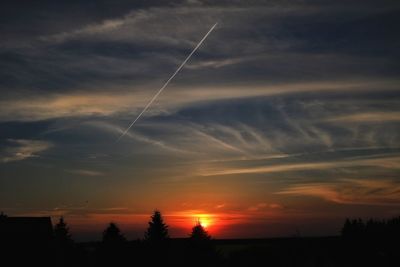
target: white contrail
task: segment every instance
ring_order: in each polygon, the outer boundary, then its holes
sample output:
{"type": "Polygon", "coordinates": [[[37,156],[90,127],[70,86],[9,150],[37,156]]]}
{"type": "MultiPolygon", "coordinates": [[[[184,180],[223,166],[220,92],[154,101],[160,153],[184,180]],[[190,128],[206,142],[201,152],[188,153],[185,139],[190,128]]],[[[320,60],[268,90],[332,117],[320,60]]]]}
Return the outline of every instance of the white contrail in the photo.
{"type": "Polygon", "coordinates": [[[117,142],[121,139],[144,113],[150,106],[158,96],[167,86],[170,82],[178,73],[184,66],[190,58],[196,51],[201,45],[208,36],[214,29],[217,25],[217,23],[215,23],[206,34],[200,41],[192,51],[177,69],[172,75],[159,90],[148,103],[136,118],[129,126],[121,135],[117,140],[117,142]]]}

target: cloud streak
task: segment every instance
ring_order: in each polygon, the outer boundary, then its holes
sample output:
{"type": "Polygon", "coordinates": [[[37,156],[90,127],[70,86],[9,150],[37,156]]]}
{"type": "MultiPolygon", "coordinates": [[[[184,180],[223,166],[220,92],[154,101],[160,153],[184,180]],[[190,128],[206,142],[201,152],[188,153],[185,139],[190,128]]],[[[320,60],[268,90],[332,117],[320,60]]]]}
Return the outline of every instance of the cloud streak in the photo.
{"type": "Polygon", "coordinates": [[[277,192],[277,194],[299,196],[309,196],[321,198],[325,200],[341,204],[372,205],[385,205],[392,206],[390,205],[400,206],[400,184],[394,180],[382,179],[378,180],[374,179],[341,179],[332,183],[327,182],[325,183],[313,183],[293,185],[284,190],[277,192]]]}
{"type": "Polygon", "coordinates": [[[0,154],[0,161],[4,163],[23,160],[31,158],[40,157],[40,153],[45,151],[52,147],[52,145],[50,142],[38,140],[14,139],[9,139],[8,142],[11,146],[6,147],[0,154]]]}
{"type": "MultiPolygon", "coordinates": [[[[78,92],[72,93],[56,94],[52,94],[45,96],[34,96],[29,99],[12,99],[0,100],[0,121],[34,121],[58,118],[73,117],[98,116],[109,117],[114,116],[120,113],[125,114],[131,113],[131,110],[139,110],[144,104],[143,99],[149,95],[146,91],[130,92],[125,89],[111,94],[105,89],[94,94],[78,92]]],[[[202,103],[234,99],[244,99],[254,97],[267,97],[312,92],[318,93],[347,92],[357,93],[360,92],[374,92],[377,87],[388,92],[397,91],[397,81],[378,80],[376,81],[352,81],[335,82],[327,81],[323,82],[299,83],[293,83],[270,85],[254,85],[232,86],[198,87],[194,86],[190,89],[181,86],[171,89],[169,94],[161,98],[157,108],[152,115],[156,115],[160,108],[162,108],[172,111],[198,103],[202,103]]],[[[338,121],[345,121],[349,119],[330,118],[331,122],[338,121]]],[[[397,119],[397,113],[390,113],[391,117],[397,119]]],[[[363,115],[364,119],[368,115],[363,115]]]]}
{"type": "Polygon", "coordinates": [[[207,170],[199,175],[206,176],[231,175],[244,174],[270,173],[289,172],[309,170],[324,170],[340,168],[361,167],[377,167],[382,168],[393,169],[397,170],[400,169],[400,157],[394,156],[395,157],[390,157],[359,159],[352,160],[350,159],[339,160],[320,162],[291,163],[283,164],[279,164],[268,166],[260,166],[248,168],[223,167],[215,170],[207,170]]]}
{"type": "Polygon", "coordinates": [[[72,170],[66,170],[66,172],[79,175],[88,176],[94,176],[92,177],[99,176],[104,176],[105,174],[103,172],[91,170],[81,169],[74,169],[72,170]]]}
{"type": "Polygon", "coordinates": [[[325,121],[331,122],[346,123],[364,123],[395,122],[399,122],[400,120],[400,112],[386,112],[379,111],[375,112],[369,112],[359,113],[347,115],[339,116],[333,118],[329,118],[325,121]]]}

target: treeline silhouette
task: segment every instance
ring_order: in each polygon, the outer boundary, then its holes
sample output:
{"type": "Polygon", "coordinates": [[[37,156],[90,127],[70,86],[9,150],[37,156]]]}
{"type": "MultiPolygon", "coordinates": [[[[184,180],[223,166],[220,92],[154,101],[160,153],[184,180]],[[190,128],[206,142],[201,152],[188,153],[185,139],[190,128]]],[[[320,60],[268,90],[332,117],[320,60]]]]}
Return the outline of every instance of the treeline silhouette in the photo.
{"type": "Polygon", "coordinates": [[[397,264],[392,266],[400,266],[400,216],[386,220],[370,219],[365,221],[361,219],[346,219],[341,234],[348,258],[352,261],[353,264],[362,262],[364,265],[373,266],[388,266],[395,263],[397,264]]]}
{"type": "Polygon", "coordinates": [[[160,211],[155,210],[151,217],[143,240],[128,241],[115,223],[111,222],[103,232],[101,242],[75,243],[72,238],[69,228],[62,216],[53,228],[49,217],[9,217],[1,213],[0,218],[0,262],[9,266],[101,266],[149,266],[165,265],[172,266],[218,266],[221,258],[212,241],[211,237],[198,221],[187,239],[170,239],[168,232],[168,226],[164,221],[160,211]]]}
{"type": "Polygon", "coordinates": [[[398,217],[387,220],[370,219],[364,222],[361,218],[357,219],[346,219],[343,227],[341,233],[343,237],[347,240],[352,241],[372,242],[387,241],[399,241],[400,235],[400,217],[398,217]]]}
{"type": "MultiPolygon", "coordinates": [[[[14,244],[12,239],[5,239],[1,228],[7,220],[4,214],[0,215],[0,245],[11,245],[12,250],[2,249],[0,257],[2,263],[6,263],[6,259],[14,262],[5,266],[58,266],[66,267],[79,266],[224,266],[316,266],[400,266],[399,256],[400,248],[398,244],[400,235],[400,217],[384,220],[371,219],[364,221],[360,219],[346,219],[342,228],[340,236],[307,238],[298,236],[287,238],[217,240],[212,238],[199,221],[195,224],[187,238],[170,238],[168,225],[164,221],[161,212],[156,210],[151,216],[143,239],[130,241],[125,237],[117,225],[111,222],[102,233],[102,240],[98,242],[74,243],[66,222],[62,216],[53,228],[51,243],[38,242],[29,237],[14,244]],[[27,253],[24,249],[29,248],[31,253],[27,253]]],[[[47,231],[42,231],[41,235],[47,235],[47,231]]]]}
{"type": "Polygon", "coordinates": [[[119,229],[116,224],[112,223],[104,230],[101,243],[97,246],[94,259],[90,262],[95,266],[122,266],[126,263],[134,264],[141,262],[145,263],[150,266],[173,264],[177,266],[187,266],[188,263],[192,266],[213,266],[214,263],[218,263],[218,253],[211,241],[211,238],[203,227],[199,222],[194,226],[189,238],[183,242],[178,242],[174,241],[169,237],[168,230],[168,225],[164,221],[160,211],[156,210],[152,216],[147,229],[144,235],[144,239],[128,242],[119,229]]]}

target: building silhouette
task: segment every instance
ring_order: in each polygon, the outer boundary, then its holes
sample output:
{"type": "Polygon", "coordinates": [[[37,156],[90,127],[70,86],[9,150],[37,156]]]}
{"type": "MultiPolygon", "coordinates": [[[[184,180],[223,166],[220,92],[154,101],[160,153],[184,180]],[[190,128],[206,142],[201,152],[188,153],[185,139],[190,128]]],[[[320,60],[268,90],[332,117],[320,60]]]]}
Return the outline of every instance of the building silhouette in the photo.
{"type": "Polygon", "coordinates": [[[2,214],[0,217],[0,248],[2,252],[2,261],[17,266],[24,264],[43,266],[49,266],[53,255],[53,231],[50,217],[9,217],[2,214]]]}

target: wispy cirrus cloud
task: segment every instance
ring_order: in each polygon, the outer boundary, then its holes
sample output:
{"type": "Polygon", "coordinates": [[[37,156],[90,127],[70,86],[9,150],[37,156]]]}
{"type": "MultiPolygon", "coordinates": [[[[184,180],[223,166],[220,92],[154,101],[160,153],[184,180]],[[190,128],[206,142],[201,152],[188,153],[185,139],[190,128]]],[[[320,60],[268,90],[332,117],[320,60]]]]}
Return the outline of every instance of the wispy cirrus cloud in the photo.
{"type": "Polygon", "coordinates": [[[378,205],[393,205],[400,206],[400,185],[398,181],[383,178],[381,179],[340,179],[334,182],[299,184],[290,186],[283,190],[276,193],[277,194],[299,196],[311,196],[321,198],[325,200],[337,203],[344,204],[378,205]]]}
{"type": "Polygon", "coordinates": [[[96,34],[100,34],[104,33],[108,31],[112,31],[122,26],[125,22],[123,18],[121,19],[107,19],[99,23],[87,25],[81,28],[77,29],[67,32],[63,32],[52,35],[44,36],[37,38],[41,41],[57,43],[62,42],[76,38],[90,36],[96,34]]]}
{"type": "Polygon", "coordinates": [[[395,122],[399,122],[400,120],[400,112],[390,112],[374,111],[376,112],[366,111],[368,112],[343,115],[331,118],[329,118],[325,121],[331,122],[342,123],[364,123],[395,122]]]}
{"type": "MultiPolygon", "coordinates": [[[[143,143],[149,144],[167,151],[178,153],[190,154],[194,153],[187,150],[182,149],[173,145],[174,144],[169,144],[164,141],[155,139],[136,132],[131,131],[126,133],[127,137],[137,141],[143,143]]],[[[124,128],[109,122],[101,121],[89,121],[84,123],[84,124],[104,130],[115,134],[116,137],[124,132],[124,128]]]]}
{"type": "MultiPolygon", "coordinates": [[[[70,117],[100,116],[105,117],[130,114],[142,108],[151,95],[147,90],[136,91],[130,91],[125,88],[112,93],[106,90],[95,93],[83,93],[79,92],[33,96],[27,100],[23,98],[0,100],[0,121],[32,121],[70,117]]],[[[374,81],[350,81],[334,82],[330,81],[320,82],[292,83],[269,85],[262,85],[220,86],[193,87],[189,89],[181,86],[169,88],[168,93],[160,96],[153,110],[149,110],[151,115],[156,115],[165,110],[174,111],[197,103],[201,103],[234,99],[245,99],[253,97],[266,97],[311,92],[319,93],[340,92],[364,92],[373,91],[377,86],[387,91],[397,90],[397,81],[376,80],[374,81]]],[[[390,118],[397,119],[397,112],[387,113],[390,118]]],[[[361,118],[367,119],[368,114],[357,115],[352,119],[361,118]]],[[[330,119],[334,121],[345,121],[351,119],[351,117],[345,118],[330,119]]],[[[385,112],[371,117],[377,119],[377,115],[384,118],[385,112]]]]}
{"type": "Polygon", "coordinates": [[[104,176],[105,174],[105,173],[98,171],[83,169],[72,169],[70,170],[66,170],[66,172],[79,175],[88,176],[104,176]]]}
{"type": "Polygon", "coordinates": [[[358,159],[349,159],[326,161],[322,161],[294,163],[285,163],[271,164],[267,166],[258,166],[242,168],[223,166],[219,166],[214,169],[206,170],[202,171],[199,175],[206,176],[231,175],[244,174],[270,173],[289,172],[308,170],[325,170],[339,168],[364,167],[375,167],[391,169],[395,170],[400,169],[400,156],[389,156],[385,157],[358,159]]]}
{"type": "Polygon", "coordinates": [[[270,209],[283,209],[283,206],[277,203],[269,203],[261,202],[263,203],[258,203],[255,205],[249,206],[247,209],[247,211],[253,212],[257,212],[264,211],[270,209]]]}
{"type": "Polygon", "coordinates": [[[0,153],[0,161],[4,163],[23,160],[36,157],[40,157],[40,153],[46,151],[54,145],[51,143],[46,141],[38,140],[14,139],[8,139],[8,145],[0,153]]]}

